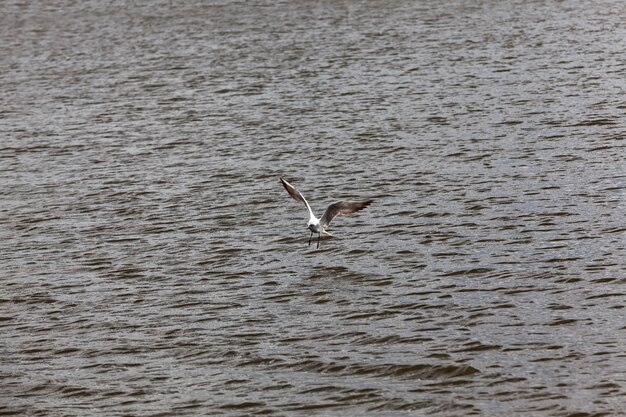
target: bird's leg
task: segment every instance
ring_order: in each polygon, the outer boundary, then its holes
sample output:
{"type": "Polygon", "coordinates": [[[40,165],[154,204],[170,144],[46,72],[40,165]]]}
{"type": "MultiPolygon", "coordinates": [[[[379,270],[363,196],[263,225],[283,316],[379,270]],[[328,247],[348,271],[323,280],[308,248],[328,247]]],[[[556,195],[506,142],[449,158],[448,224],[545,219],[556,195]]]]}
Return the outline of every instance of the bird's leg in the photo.
{"type": "Polygon", "coordinates": [[[309,245],[310,247],[312,236],[313,236],[313,232],[311,230],[311,233],[309,241],[309,245]]]}
{"type": "Polygon", "coordinates": [[[318,233],[317,248],[319,248],[320,236],[321,238],[321,233],[318,233]]]}

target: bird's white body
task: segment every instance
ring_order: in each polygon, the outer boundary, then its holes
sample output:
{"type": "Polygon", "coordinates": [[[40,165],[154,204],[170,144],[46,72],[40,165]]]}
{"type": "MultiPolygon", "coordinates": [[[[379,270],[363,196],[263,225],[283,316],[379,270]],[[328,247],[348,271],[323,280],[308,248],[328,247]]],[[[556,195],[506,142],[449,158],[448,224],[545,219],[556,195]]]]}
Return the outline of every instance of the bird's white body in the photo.
{"type": "MultiPolygon", "coordinates": [[[[311,231],[311,238],[314,233],[318,233],[318,238],[317,247],[319,247],[319,239],[322,234],[332,236],[331,234],[326,231],[332,220],[335,217],[339,214],[349,214],[360,210],[368,206],[372,202],[371,200],[359,201],[341,201],[331,204],[326,210],[321,218],[319,219],[315,216],[309,204],[302,194],[294,187],[286,181],[281,178],[281,182],[286,190],[295,200],[303,203],[306,207],[309,213],[309,219],[307,223],[307,229],[311,231]]],[[[311,240],[309,239],[309,245],[311,240]]]]}
{"type": "Polygon", "coordinates": [[[320,222],[320,219],[318,219],[313,215],[311,213],[311,216],[307,224],[307,229],[309,229],[312,233],[325,234],[323,235],[334,236],[325,230],[325,229],[320,222]]]}
{"type": "Polygon", "coordinates": [[[320,233],[324,232],[324,229],[321,224],[319,219],[315,216],[310,206],[304,197],[300,194],[309,212],[309,217],[310,215],[307,225],[307,227],[311,232],[316,233],[320,233]]]}

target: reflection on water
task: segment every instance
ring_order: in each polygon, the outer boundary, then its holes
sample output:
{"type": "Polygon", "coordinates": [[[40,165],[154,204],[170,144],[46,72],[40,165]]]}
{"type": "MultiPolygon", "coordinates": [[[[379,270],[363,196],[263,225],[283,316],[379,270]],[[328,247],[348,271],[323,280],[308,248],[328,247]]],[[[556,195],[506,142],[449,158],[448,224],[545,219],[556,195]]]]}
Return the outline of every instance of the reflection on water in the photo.
{"type": "Polygon", "coordinates": [[[626,5],[610,0],[599,2],[393,2],[186,3],[150,2],[143,5],[91,2],[12,3],[3,5],[0,104],[0,250],[2,284],[0,322],[4,342],[0,362],[0,412],[5,415],[434,415],[505,415],[566,416],[623,415],[626,386],[624,348],[625,259],[624,57],[626,5]],[[337,198],[374,198],[374,204],[357,216],[339,217],[319,250],[307,245],[306,212],[281,189],[280,175],[298,185],[318,213],[337,198]]]}

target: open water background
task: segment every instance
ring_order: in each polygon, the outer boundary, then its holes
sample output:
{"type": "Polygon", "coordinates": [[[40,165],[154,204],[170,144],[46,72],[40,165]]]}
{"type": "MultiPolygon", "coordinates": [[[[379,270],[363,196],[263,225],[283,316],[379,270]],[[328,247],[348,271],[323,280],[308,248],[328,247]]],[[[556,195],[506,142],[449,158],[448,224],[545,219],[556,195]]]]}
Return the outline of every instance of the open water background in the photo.
{"type": "Polygon", "coordinates": [[[2,1],[0,12],[0,415],[50,416],[265,415],[278,416],[618,416],[626,413],[626,224],[626,3],[617,0],[581,1],[229,1],[50,1],[38,2],[2,1]],[[285,177],[308,197],[318,217],[329,202],[345,198],[374,198],[374,204],[356,215],[338,217],[319,250],[307,245],[306,212],[282,188],[277,177],[285,177]]]}

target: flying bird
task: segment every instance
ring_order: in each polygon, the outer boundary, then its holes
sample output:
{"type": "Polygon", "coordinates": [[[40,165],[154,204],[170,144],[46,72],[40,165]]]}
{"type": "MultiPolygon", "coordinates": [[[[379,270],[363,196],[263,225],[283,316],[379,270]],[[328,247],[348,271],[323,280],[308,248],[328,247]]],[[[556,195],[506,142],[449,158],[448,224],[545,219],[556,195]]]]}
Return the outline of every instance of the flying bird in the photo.
{"type": "Polygon", "coordinates": [[[365,208],[371,204],[373,200],[351,201],[340,201],[330,204],[320,219],[316,218],[310,206],[302,194],[294,187],[286,181],[280,178],[282,184],[291,197],[305,205],[309,213],[309,219],[307,224],[307,228],[311,233],[309,241],[309,246],[314,233],[318,233],[317,248],[319,248],[321,234],[333,236],[325,230],[329,227],[331,221],[339,214],[350,214],[356,212],[365,208]]]}

